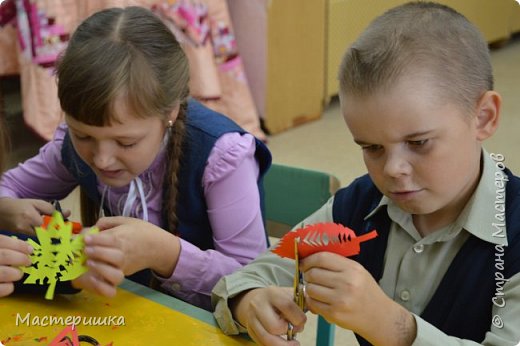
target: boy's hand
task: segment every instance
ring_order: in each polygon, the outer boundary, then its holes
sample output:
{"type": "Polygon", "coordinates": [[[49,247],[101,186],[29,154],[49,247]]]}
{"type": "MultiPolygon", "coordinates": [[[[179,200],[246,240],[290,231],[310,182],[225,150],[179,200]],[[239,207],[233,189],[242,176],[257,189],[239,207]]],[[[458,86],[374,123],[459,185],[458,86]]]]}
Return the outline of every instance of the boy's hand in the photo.
{"type": "Polygon", "coordinates": [[[42,200],[32,199],[19,199],[6,197],[4,198],[0,198],[0,229],[4,229],[9,231],[22,233],[32,236],[35,234],[34,227],[42,225],[43,221],[42,213],[43,214],[51,215],[55,209],[51,203],[42,200]]]}
{"type": "Polygon", "coordinates": [[[265,288],[257,288],[246,292],[236,297],[231,300],[231,309],[236,320],[246,327],[251,338],[260,345],[286,346],[293,345],[299,345],[298,340],[287,341],[286,336],[288,328],[288,322],[292,323],[295,332],[301,332],[306,321],[306,317],[304,313],[293,300],[293,288],[271,287],[265,288]]]}
{"type": "Polygon", "coordinates": [[[13,282],[20,280],[23,276],[23,272],[17,267],[31,265],[31,261],[29,256],[32,252],[32,248],[25,242],[21,240],[12,238],[4,235],[0,235],[0,297],[6,296],[12,293],[14,289],[14,285],[13,282]]]}
{"type": "Polygon", "coordinates": [[[368,271],[357,262],[330,252],[321,252],[309,256],[302,260],[300,268],[303,272],[306,283],[306,304],[311,312],[322,315],[329,322],[351,330],[359,334],[373,344],[398,345],[411,345],[416,336],[416,327],[413,315],[386,295],[368,271]]]}

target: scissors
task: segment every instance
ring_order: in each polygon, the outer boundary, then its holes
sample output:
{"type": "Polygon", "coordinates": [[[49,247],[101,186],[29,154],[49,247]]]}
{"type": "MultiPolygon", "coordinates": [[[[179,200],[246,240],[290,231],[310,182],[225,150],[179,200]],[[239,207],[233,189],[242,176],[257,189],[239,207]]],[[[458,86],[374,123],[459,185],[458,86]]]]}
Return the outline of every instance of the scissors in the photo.
{"type": "MultiPolygon", "coordinates": [[[[305,311],[305,286],[302,273],[299,268],[298,244],[301,238],[298,237],[294,239],[295,265],[295,271],[293,285],[293,299],[295,303],[299,306],[302,311],[305,311]]],[[[288,325],[287,340],[294,340],[296,335],[294,331],[294,327],[289,321],[288,325]]]]}

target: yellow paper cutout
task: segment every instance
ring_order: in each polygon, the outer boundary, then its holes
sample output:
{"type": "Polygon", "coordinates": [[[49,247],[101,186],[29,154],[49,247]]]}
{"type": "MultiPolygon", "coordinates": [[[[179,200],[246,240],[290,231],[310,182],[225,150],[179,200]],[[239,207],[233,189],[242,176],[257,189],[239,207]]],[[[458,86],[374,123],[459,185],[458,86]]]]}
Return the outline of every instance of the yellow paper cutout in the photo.
{"type": "MultiPolygon", "coordinates": [[[[26,241],[33,247],[33,252],[30,256],[32,264],[31,266],[19,268],[29,275],[24,282],[24,284],[32,284],[49,285],[45,295],[45,299],[53,300],[57,281],[69,281],[78,277],[87,271],[87,267],[84,264],[86,260],[86,256],[83,251],[84,247],[84,235],[80,234],[76,236],[72,237],[72,223],[64,221],[61,213],[55,211],[46,229],[39,227],[35,228],[36,233],[39,244],[31,239],[26,241]]],[[[99,228],[93,227],[86,234],[94,234],[99,232],[99,228]]]]}

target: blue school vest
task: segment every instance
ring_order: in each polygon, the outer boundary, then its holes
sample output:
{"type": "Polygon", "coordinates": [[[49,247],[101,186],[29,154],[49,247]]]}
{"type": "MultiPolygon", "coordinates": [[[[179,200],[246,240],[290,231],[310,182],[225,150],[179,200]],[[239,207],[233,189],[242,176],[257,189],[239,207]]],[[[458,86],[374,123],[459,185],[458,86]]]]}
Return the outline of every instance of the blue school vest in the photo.
{"type": "MultiPolygon", "coordinates": [[[[422,318],[448,335],[480,342],[484,339],[486,332],[490,330],[492,315],[492,299],[496,291],[495,272],[496,249],[494,245],[471,235],[456,255],[433,296],[421,315],[422,318]]],[[[366,175],[355,180],[352,184],[336,193],[333,206],[333,220],[351,228],[358,234],[364,234],[375,228],[380,235],[373,240],[361,244],[361,253],[352,258],[364,266],[378,283],[383,273],[384,256],[386,249],[391,221],[385,209],[381,209],[367,221],[362,219],[378,205],[382,196],[367,174],[366,175]]],[[[509,180],[506,186],[506,217],[508,245],[505,249],[503,258],[505,267],[503,273],[507,279],[520,272],[520,197],[520,179],[506,169],[509,180]]],[[[366,340],[357,336],[360,345],[370,345],[366,340]]],[[[495,231],[489,224],[490,232],[495,231]]]]}
{"type": "MultiPolygon", "coordinates": [[[[211,110],[194,100],[188,100],[185,137],[183,145],[183,152],[179,174],[178,195],[177,208],[176,212],[179,220],[177,232],[181,238],[195,245],[203,250],[214,248],[212,231],[207,213],[207,207],[202,184],[202,178],[208,157],[216,141],[225,133],[236,132],[242,134],[247,133],[230,119],[216,112],[211,110]]],[[[67,133],[64,139],[63,146],[61,151],[63,164],[85,190],[90,199],[98,203],[101,197],[97,189],[97,179],[94,173],[83,160],[79,157],[74,148],[67,133]]],[[[261,206],[263,211],[263,176],[270,166],[271,162],[271,155],[265,144],[255,138],[256,144],[255,156],[259,163],[259,172],[258,187],[260,194],[261,206]]],[[[166,215],[163,215],[163,223],[162,227],[166,227],[166,215]]],[[[146,282],[147,278],[136,280],[146,282]]],[[[165,185],[164,190],[168,191],[165,185]]]]}

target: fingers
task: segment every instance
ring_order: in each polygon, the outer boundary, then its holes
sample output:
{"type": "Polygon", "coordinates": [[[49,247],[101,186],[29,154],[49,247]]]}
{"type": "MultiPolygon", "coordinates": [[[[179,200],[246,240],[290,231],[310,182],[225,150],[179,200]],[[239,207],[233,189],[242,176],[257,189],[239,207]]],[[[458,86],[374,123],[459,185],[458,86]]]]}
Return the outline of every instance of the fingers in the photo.
{"type": "Polygon", "coordinates": [[[14,267],[8,266],[0,266],[0,283],[11,283],[20,280],[23,276],[23,272],[19,269],[14,267]]]}
{"type": "Polygon", "coordinates": [[[12,293],[14,289],[13,282],[20,280],[23,276],[23,272],[16,267],[32,265],[29,256],[33,248],[23,241],[3,235],[0,235],[0,297],[8,295],[12,293]]]}
{"type": "MultiPolygon", "coordinates": [[[[24,241],[6,236],[4,235],[0,235],[0,265],[7,266],[27,266],[31,265],[31,261],[29,256],[32,252],[32,247],[24,241]]],[[[6,282],[0,278],[0,282],[6,282]]]]}
{"type": "MultiPolygon", "coordinates": [[[[333,305],[314,299],[307,295],[306,300],[306,305],[309,310],[310,311],[315,314],[320,315],[327,319],[328,321],[328,317],[332,315],[334,309],[333,305]]],[[[334,323],[336,322],[331,322],[334,323]]]]}
{"type": "Polygon", "coordinates": [[[80,278],[73,280],[73,287],[87,290],[103,296],[111,297],[115,296],[117,291],[115,286],[103,280],[94,274],[93,272],[89,271],[81,276],[80,278]]]}
{"type": "MultiPolygon", "coordinates": [[[[287,323],[290,322],[294,327],[296,332],[302,331],[306,321],[306,315],[293,300],[293,288],[281,288],[283,289],[276,288],[271,291],[272,301],[276,313],[274,316],[279,319],[279,324],[281,321],[282,330],[271,330],[280,334],[286,332],[288,327],[287,323]]],[[[267,310],[262,305],[259,304],[259,316],[262,316],[262,312],[267,310]]],[[[270,322],[266,319],[266,323],[270,322]]],[[[265,316],[269,318],[271,316],[265,316]]]]}
{"type": "Polygon", "coordinates": [[[14,290],[14,285],[11,283],[0,283],[0,297],[4,297],[10,295],[14,290]]]}
{"type": "Polygon", "coordinates": [[[124,261],[124,256],[121,250],[117,248],[108,247],[104,246],[87,245],[84,251],[90,261],[101,262],[105,263],[118,268],[122,268],[124,261]]]}
{"type": "Polygon", "coordinates": [[[124,274],[121,268],[121,264],[123,257],[122,253],[118,250],[113,248],[96,247],[84,250],[89,258],[86,263],[89,270],[79,278],[73,281],[73,286],[77,288],[82,288],[96,293],[103,296],[111,297],[116,294],[116,287],[124,280],[124,274]]]}
{"type": "Polygon", "coordinates": [[[279,335],[274,335],[268,332],[262,324],[257,320],[253,320],[248,326],[248,333],[253,340],[259,345],[288,346],[295,346],[301,344],[296,340],[288,341],[283,337],[279,335]]]}
{"type": "Polygon", "coordinates": [[[314,313],[322,313],[326,310],[328,311],[330,307],[335,301],[337,296],[342,293],[335,290],[331,288],[322,286],[318,284],[308,283],[306,285],[306,295],[305,299],[306,305],[309,310],[314,313]]]}
{"type": "Polygon", "coordinates": [[[248,308],[247,325],[248,331],[253,339],[257,342],[263,345],[300,345],[296,340],[288,341],[285,338],[287,333],[289,321],[294,327],[294,331],[298,332],[302,331],[306,320],[306,316],[293,301],[291,289],[267,288],[257,294],[250,302],[248,308]]]}
{"type": "Polygon", "coordinates": [[[13,267],[27,266],[31,265],[31,260],[28,254],[23,253],[18,251],[7,249],[0,249],[0,265],[7,266],[15,266],[13,267]]]}
{"type": "Polygon", "coordinates": [[[102,290],[104,295],[107,291],[101,283],[104,282],[111,284],[113,286],[117,286],[124,278],[124,265],[125,257],[122,251],[114,245],[113,237],[100,234],[95,235],[89,235],[85,237],[94,238],[87,245],[84,251],[88,258],[87,265],[96,277],[98,282],[92,281],[96,284],[97,288],[102,290]]]}
{"type": "Polygon", "coordinates": [[[336,272],[321,268],[317,267],[313,267],[304,272],[304,280],[307,284],[306,288],[308,289],[310,287],[309,284],[313,284],[325,287],[332,288],[337,286],[338,282],[338,275],[342,275],[336,272]]]}
{"type": "Polygon", "coordinates": [[[33,250],[31,246],[26,242],[22,240],[8,236],[4,235],[0,235],[0,249],[7,249],[23,253],[28,255],[32,253],[33,250]]]}
{"type": "Polygon", "coordinates": [[[124,279],[124,275],[122,271],[118,268],[107,264],[106,263],[88,260],[87,265],[92,272],[99,280],[107,283],[115,287],[121,283],[124,279]]]}
{"type": "Polygon", "coordinates": [[[96,222],[95,226],[97,226],[100,230],[104,230],[116,227],[129,222],[129,217],[116,216],[114,217],[105,217],[101,218],[96,222]]]}
{"type": "Polygon", "coordinates": [[[33,206],[39,213],[40,214],[51,215],[55,211],[55,207],[50,203],[46,201],[37,199],[32,199],[34,200],[30,200],[33,206]]]}
{"type": "Polygon", "coordinates": [[[87,246],[95,246],[112,247],[116,247],[119,242],[119,240],[115,235],[115,234],[108,232],[100,232],[102,233],[94,234],[86,234],[84,238],[84,241],[87,246]]]}
{"type": "Polygon", "coordinates": [[[305,272],[312,268],[323,268],[332,271],[338,272],[344,270],[346,263],[349,262],[358,263],[349,259],[337,254],[329,252],[324,251],[313,254],[300,261],[300,267],[301,271],[305,272]]]}
{"type": "Polygon", "coordinates": [[[64,209],[66,210],[62,210],[62,214],[65,219],[68,219],[71,215],[72,213],[70,209],[64,209]]]}

